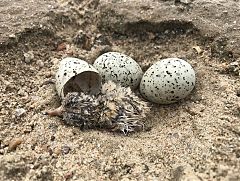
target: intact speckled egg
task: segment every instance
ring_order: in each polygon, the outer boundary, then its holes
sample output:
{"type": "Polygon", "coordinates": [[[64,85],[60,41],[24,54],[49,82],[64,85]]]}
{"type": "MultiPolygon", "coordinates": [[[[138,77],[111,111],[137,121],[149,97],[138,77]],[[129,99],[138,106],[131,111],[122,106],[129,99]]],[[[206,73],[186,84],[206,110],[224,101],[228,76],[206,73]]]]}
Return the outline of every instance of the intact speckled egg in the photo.
{"type": "Polygon", "coordinates": [[[56,87],[58,94],[61,98],[65,97],[67,93],[72,92],[82,92],[90,94],[96,94],[100,92],[101,86],[101,81],[102,83],[101,77],[96,69],[91,65],[84,61],[80,59],[68,57],[63,59],[60,63],[59,68],[56,74],[56,87]]]}
{"type": "Polygon", "coordinates": [[[143,97],[152,102],[162,104],[167,104],[176,102],[190,94],[193,89],[195,85],[195,72],[192,67],[189,63],[181,59],[177,58],[168,58],[159,61],[152,65],[144,74],[140,84],[140,91],[143,97]]]}
{"type": "Polygon", "coordinates": [[[137,62],[130,57],[124,54],[116,52],[107,52],[100,56],[96,59],[93,65],[99,72],[102,77],[103,81],[105,82],[109,80],[113,81],[113,82],[121,84],[121,85],[126,87],[128,86],[134,89],[138,86],[141,80],[143,73],[141,68],[137,62]]]}

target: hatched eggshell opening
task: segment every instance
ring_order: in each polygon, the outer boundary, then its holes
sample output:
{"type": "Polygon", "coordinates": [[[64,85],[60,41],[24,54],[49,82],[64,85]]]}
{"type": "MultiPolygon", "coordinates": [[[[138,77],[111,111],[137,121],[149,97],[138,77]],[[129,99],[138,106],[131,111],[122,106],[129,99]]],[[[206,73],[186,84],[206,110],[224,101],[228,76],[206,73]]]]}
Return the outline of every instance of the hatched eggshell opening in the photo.
{"type": "Polygon", "coordinates": [[[81,73],[73,77],[65,84],[63,88],[63,93],[65,97],[69,92],[83,92],[89,94],[97,94],[100,92],[101,82],[101,78],[98,73],[89,71],[87,71],[82,73],[81,73]]]}
{"type": "Polygon", "coordinates": [[[77,58],[68,57],[63,59],[60,63],[59,68],[56,74],[56,89],[60,97],[63,98],[65,97],[67,93],[72,92],[82,92],[90,94],[96,94],[100,92],[102,79],[98,71],[91,65],[87,63],[87,62],[77,58]]]}

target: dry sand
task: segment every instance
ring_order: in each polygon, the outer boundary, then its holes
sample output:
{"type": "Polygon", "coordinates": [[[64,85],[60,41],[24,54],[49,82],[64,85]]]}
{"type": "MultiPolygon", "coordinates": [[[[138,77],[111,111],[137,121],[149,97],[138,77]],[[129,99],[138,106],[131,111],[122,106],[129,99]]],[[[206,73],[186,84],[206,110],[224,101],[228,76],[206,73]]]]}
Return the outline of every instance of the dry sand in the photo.
{"type": "Polygon", "coordinates": [[[144,180],[230,180],[235,181],[240,180],[240,86],[239,71],[240,67],[239,30],[240,13],[239,1],[181,1],[177,4],[172,1],[114,1],[104,0],[98,1],[82,0],[56,1],[0,0],[0,137],[0,180],[144,180]],[[160,59],[168,57],[177,57],[185,59],[194,67],[197,77],[196,87],[190,96],[178,103],[170,105],[152,105],[151,113],[146,121],[149,130],[125,136],[118,133],[113,133],[106,130],[82,130],[78,128],[65,125],[60,118],[43,115],[42,112],[59,106],[60,102],[54,86],[54,76],[59,62],[63,57],[70,56],[81,58],[92,63],[98,55],[111,50],[124,53],[134,58],[144,70],[160,59]],[[157,17],[157,12],[161,12],[161,17],[157,17]]]}

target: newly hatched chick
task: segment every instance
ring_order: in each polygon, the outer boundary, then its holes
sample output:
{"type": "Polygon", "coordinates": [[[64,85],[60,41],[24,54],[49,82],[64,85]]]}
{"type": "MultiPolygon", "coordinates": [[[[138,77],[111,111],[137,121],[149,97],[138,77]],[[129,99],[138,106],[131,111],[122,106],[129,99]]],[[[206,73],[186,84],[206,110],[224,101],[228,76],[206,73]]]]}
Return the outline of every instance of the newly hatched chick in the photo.
{"type": "Polygon", "coordinates": [[[53,111],[48,111],[47,114],[52,115],[62,116],[64,121],[68,124],[82,127],[93,128],[97,127],[109,129],[115,131],[121,131],[125,134],[136,131],[142,130],[144,129],[144,125],[143,121],[150,109],[147,103],[143,101],[132,92],[130,88],[122,87],[110,81],[102,85],[101,93],[97,95],[98,96],[75,92],[67,94],[63,101],[62,106],[53,111]]]}

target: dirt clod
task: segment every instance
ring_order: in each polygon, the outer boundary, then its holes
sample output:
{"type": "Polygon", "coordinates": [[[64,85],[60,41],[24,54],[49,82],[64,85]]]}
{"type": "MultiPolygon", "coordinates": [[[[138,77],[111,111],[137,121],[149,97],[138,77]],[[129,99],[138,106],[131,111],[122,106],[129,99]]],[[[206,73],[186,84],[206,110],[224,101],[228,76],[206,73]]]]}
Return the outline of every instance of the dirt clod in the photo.
{"type": "Polygon", "coordinates": [[[16,148],[24,141],[20,138],[13,138],[15,139],[11,140],[8,146],[8,151],[12,151],[16,150],[16,148]]]}

